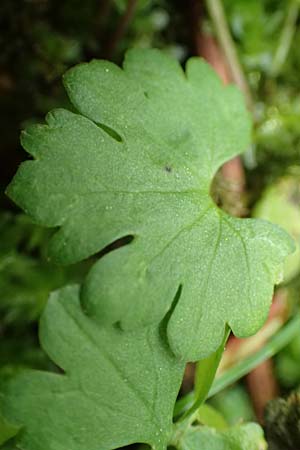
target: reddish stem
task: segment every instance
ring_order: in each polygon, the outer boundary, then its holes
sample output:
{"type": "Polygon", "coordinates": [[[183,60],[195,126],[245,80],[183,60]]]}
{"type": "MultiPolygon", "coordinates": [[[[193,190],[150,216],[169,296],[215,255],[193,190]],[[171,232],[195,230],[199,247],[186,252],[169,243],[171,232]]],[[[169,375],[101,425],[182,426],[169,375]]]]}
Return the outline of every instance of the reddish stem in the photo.
{"type": "Polygon", "coordinates": [[[106,57],[110,60],[113,56],[119,43],[122,39],[134,15],[138,0],[128,0],[126,9],[124,13],[121,17],[115,31],[111,37],[107,47],[106,53],[106,57]]]}
{"type": "Polygon", "coordinates": [[[264,415],[264,411],[267,403],[271,400],[278,396],[279,390],[277,382],[274,376],[273,369],[273,361],[270,359],[264,362],[257,367],[251,372],[247,375],[246,380],[247,386],[257,418],[261,424],[263,423],[264,415]]]}

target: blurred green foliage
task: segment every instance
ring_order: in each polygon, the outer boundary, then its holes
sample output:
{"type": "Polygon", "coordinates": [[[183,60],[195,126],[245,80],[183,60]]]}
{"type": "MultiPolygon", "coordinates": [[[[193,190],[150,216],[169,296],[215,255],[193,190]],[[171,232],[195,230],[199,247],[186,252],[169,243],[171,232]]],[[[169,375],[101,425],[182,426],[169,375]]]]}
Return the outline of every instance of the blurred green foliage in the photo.
{"type": "Polygon", "coordinates": [[[232,426],[242,422],[250,422],[254,420],[255,416],[250,400],[249,396],[242,385],[237,384],[223,391],[216,395],[210,400],[210,404],[215,408],[222,413],[228,424],[232,426]]]}
{"type": "Polygon", "coordinates": [[[258,218],[268,220],[280,226],[288,232],[294,239],[296,247],[296,251],[287,258],[284,265],[283,281],[287,282],[299,274],[300,266],[300,172],[298,177],[296,173],[295,174],[283,177],[276,182],[268,186],[263,193],[261,198],[256,204],[252,216],[258,218]]]}
{"type": "Polygon", "coordinates": [[[89,261],[80,264],[66,267],[58,267],[48,261],[46,247],[49,236],[52,232],[32,224],[29,218],[22,215],[14,215],[8,212],[0,214],[0,335],[2,344],[0,348],[0,366],[30,365],[36,367],[44,366],[47,360],[37,345],[36,324],[50,292],[61,287],[67,283],[80,282],[85,274],[89,266],[89,261]]]}
{"type": "Polygon", "coordinates": [[[237,43],[237,47],[241,61],[246,69],[251,75],[252,79],[255,80],[254,71],[258,71],[263,74],[269,72],[280,34],[285,15],[288,7],[288,2],[279,0],[265,0],[261,1],[251,0],[225,0],[224,4],[231,28],[232,34],[237,43]]]}
{"type": "Polygon", "coordinates": [[[2,327],[14,324],[18,326],[26,326],[36,320],[44,306],[50,291],[60,288],[68,281],[80,281],[86,271],[87,264],[64,267],[52,265],[47,259],[47,253],[46,246],[52,231],[33,225],[25,215],[13,215],[9,213],[3,213],[0,217],[0,233],[1,237],[0,248],[0,301],[1,321],[2,327]]]}
{"type": "Polygon", "coordinates": [[[300,156],[300,129],[299,125],[300,113],[299,75],[300,55],[299,51],[300,37],[300,31],[298,14],[300,5],[298,0],[265,0],[261,1],[251,0],[224,0],[225,7],[232,34],[235,41],[237,50],[247,76],[254,100],[254,118],[256,122],[254,132],[254,157],[246,158],[245,162],[248,167],[248,179],[251,190],[251,204],[257,200],[266,186],[275,179],[290,171],[291,166],[299,164],[300,156]]]}
{"type": "Polygon", "coordinates": [[[277,357],[275,361],[276,376],[283,387],[287,389],[295,388],[300,386],[300,333],[277,357]]]}

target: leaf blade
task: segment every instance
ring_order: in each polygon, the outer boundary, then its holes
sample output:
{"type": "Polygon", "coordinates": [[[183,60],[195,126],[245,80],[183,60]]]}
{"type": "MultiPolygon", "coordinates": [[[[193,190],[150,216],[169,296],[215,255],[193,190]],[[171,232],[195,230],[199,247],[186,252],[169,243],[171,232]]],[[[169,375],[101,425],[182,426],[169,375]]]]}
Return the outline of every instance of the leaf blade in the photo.
{"type": "Polygon", "coordinates": [[[172,418],[173,408],[180,385],[184,368],[184,364],[176,359],[170,352],[163,337],[163,331],[153,327],[136,332],[126,333],[115,327],[101,328],[90,319],[85,316],[80,307],[77,286],[71,286],[52,294],[41,321],[40,334],[41,343],[48,354],[63,370],[63,375],[38,371],[23,371],[4,384],[0,401],[1,406],[7,418],[23,426],[23,430],[18,441],[24,450],[34,450],[71,448],[75,450],[104,450],[117,448],[137,442],[147,443],[155,448],[162,449],[166,446],[172,427],[172,418]]]}
{"type": "Polygon", "coordinates": [[[284,258],[293,248],[288,236],[277,228],[260,221],[232,219],[214,205],[209,192],[209,186],[213,176],[222,163],[244,150],[250,142],[250,121],[240,93],[232,86],[224,87],[207,63],[195,58],[188,61],[185,74],[173,59],[156,50],[133,50],[127,54],[123,69],[102,60],[77,66],[65,75],[65,87],[79,114],[62,111],[54,112],[47,117],[48,125],[31,128],[24,137],[24,147],[37,159],[23,164],[8,190],[9,195],[37,221],[47,226],[60,227],[50,243],[50,254],[59,262],[68,264],[93,255],[115,240],[130,235],[134,238],[129,245],[106,255],[93,266],[83,286],[81,300],[87,313],[101,324],[110,324],[120,321],[124,330],[159,322],[170,308],[178,288],[182,285],[182,293],[169,322],[168,335],[173,351],[184,360],[198,360],[215,351],[222,341],[226,324],[239,336],[244,337],[257,332],[267,316],[273,289],[284,258]]]}

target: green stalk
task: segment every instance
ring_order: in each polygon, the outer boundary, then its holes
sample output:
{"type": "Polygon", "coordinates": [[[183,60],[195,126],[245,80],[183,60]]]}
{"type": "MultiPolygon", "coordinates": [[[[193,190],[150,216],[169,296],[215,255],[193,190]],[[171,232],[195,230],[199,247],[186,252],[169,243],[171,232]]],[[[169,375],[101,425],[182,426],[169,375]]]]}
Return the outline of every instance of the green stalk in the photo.
{"type": "MultiPolygon", "coordinates": [[[[215,379],[208,393],[207,398],[209,398],[226,388],[250,372],[263,362],[272,357],[277,353],[299,334],[300,330],[300,314],[298,313],[274,336],[265,344],[265,346],[252,355],[241,361],[215,379]]],[[[174,411],[174,417],[178,417],[190,410],[194,405],[196,396],[194,390],[177,401],[174,411]]]]}
{"type": "Polygon", "coordinates": [[[222,0],[206,0],[207,9],[212,22],[220,45],[229,64],[233,80],[239,87],[244,94],[248,109],[251,111],[253,110],[253,105],[251,93],[245,76],[237,54],[234,42],[231,36],[222,2],[222,0]]]}
{"type": "Polygon", "coordinates": [[[278,76],[286,59],[291,46],[293,37],[296,30],[296,24],[299,13],[300,4],[299,0],[291,0],[288,9],[286,17],[281,34],[279,39],[279,43],[276,51],[270,71],[271,75],[275,77],[278,76]]]}
{"type": "Polygon", "coordinates": [[[197,363],[195,378],[195,389],[194,393],[195,399],[193,405],[185,413],[182,418],[183,420],[195,412],[201,405],[206,399],[214,380],[216,373],[218,367],[228,339],[230,332],[229,328],[227,325],[225,332],[223,340],[219,348],[212,354],[208,357],[202,360],[197,363]]]}

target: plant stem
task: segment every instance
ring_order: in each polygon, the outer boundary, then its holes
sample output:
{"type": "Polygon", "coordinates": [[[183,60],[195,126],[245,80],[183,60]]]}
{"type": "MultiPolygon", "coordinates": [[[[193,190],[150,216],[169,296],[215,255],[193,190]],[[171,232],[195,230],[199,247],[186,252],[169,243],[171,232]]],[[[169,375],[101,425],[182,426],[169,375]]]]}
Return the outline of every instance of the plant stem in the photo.
{"type": "Polygon", "coordinates": [[[119,43],[123,37],[134,15],[136,7],[138,3],[138,0],[128,0],[126,9],[124,13],[120,19],[115,31],[113,35],[110,40],[107,50],[106,55],[108,59],[112,58],[119,43]]]}
{"type": "MultiPolygon", "coordinates": [[[[298,313],[285,325],[283,326],[281,330],[266,343],[265,346],[254,354],[244,359],[215,379],[207,396],[209,398],[218,393],[240,379],[260,364],[268,359],[272,357],[288,344],[291,340],[299,334],[300,324],[300,314],[298,313]]],[[[174,411],[174,416],[177,417],[189,410],[193,405],[195,401],[195,394],[192,390],[192,392],[183,397],[176,403],[174,411]]]]}
{"type": "Polygon", "coordinates": [[[198,409],[205,400],[212,385],[215,377],[216,372],[218,368],[226,343],[230,333],[229,327],[227,325],[223,340],[219,348],[212,354],[208,357],[198,362],[196,367],[195,384],[195,400],[193,404],[189,410],[185,413],[182,419],[184,419],[198,409]]]}
{"type": "Polygon", "coordinates": [[[108,18],[109,18],[112,7],[112,0],[102,0],[101,2],[100,0],[100,5],[99,10],[96,16],[95,23],[96,29],[95,33],[99,41],[100,41],[101,47],[103,47],[103,42],[105,35],[105,26],[108,18]]]}
{"type": "Polygon", "coordinates": [[[239,87],[244,94],[247,106],[251,112],[253,109],[253,104],[250,90],[242,68],[239,61],[235,47],[227,22],[223,6],[221,0],[206,0],[206,3],[209,14],[215,29],[215,31],[221,47],[230,66],[230,69],[232,73],[232,77],[234,81],[239,87]]]}
{"type": "Polygon", "coordinates": [[[291,0],[288,9],[286,17],[280,37],[278,46],[274,56],[273,62],[270,70],[270,74],[274,77],[278,76],[286,59],[291,46],[292,41],[294,34],[296,30],[296,24],[299,12],[300,5],[299,0],[291,0]]]}

